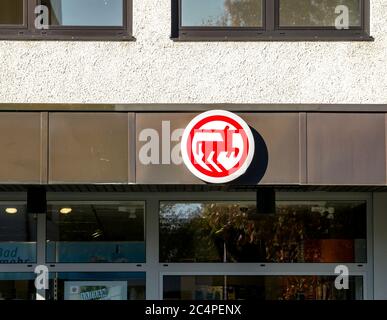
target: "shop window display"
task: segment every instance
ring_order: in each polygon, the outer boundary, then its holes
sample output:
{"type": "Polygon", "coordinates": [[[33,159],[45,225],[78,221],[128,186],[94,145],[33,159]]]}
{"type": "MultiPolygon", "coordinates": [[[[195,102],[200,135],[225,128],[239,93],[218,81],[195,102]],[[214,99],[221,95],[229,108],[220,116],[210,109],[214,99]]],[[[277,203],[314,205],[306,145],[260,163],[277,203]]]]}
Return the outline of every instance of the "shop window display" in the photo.
{"type": "Polygon", "coordinates": [[[145,219],[143,202],[133,202],[123,205],[90,203],[92,204],[61,204],[51,205],[48,207],[47,224],[47,258],[49,262],[68,263],[139,263],[145,261],[145,240],[144,227],[145,219]]]}

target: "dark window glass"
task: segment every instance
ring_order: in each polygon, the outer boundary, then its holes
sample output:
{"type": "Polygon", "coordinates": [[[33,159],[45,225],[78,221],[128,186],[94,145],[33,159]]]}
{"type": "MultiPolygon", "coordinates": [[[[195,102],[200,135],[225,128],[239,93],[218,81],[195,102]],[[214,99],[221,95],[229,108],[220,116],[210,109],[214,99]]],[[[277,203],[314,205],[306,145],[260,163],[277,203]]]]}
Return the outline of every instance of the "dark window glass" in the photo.
{"type": "Polygon", "coordinates": [[[35,275],[32,273],[0,273],[0,300],[35,300],[36,296],[36,292],[34,284],[35,275]]]}
{"type": "Polygon", "coordinates": [[[335,280],[335,276],[164,276],[163,281],[163,298],[166,300],[363,300],[363,280],[361,276],[349,276],[349,290],[337,290],[334,284],[335,280]]]}
{"type": "Polygon", "coordinates": [[[22,25],[23,23],[24,17],[23,19],[24,14],[23,5],[24,0],[0,0],[0,25],[22,25]]]}
{"type": "Polygon", "coordinates": [[[24,205],[4,204],[0,204],[0,263],[4,264],[9,263],[31,263],[36,262],[36,215],[26,214],[26,209],[24,205]]]}
{"type": "Polygon", "coordinates": [[[49,8],[50,18],[50,25],[59,26],[89,26],[94,27],[98,26],[109,27],[122,27],[124,23],[123,19],[124,15],[124,0],[42,0],[41,3],[49,8]]]}
{"type": "Polygon", "coordinates": [[[89,273],[81,272],[79,273],[59,273],[53,274],[50,283],[50,287],[47,298],[49,300],[145,300],[145,288],[146,282],[145,273],[134,272],[132,273],[107,273],[103,272],[89,273]]]}
{"type": "Polygon", "coordinates": [[[361,26],[361,0],[284,0],[280,0],[280,26],[285,27],[334,27],[336,19],[339,15],[335,12],[336,6],[343,5],[347,7],[349,11],[349,26],[361,26]]]}
{"type": "Polygon", "coordinates": [[[305,202],[295,201],[278,201],[276,208],[276,214],[257,214],[255,204],[246,202],[198,203],[178,203],[162,202],[160,208],[160,262],[258,262],[287,263],[296,262],[300,263],[311,262],[319,263],[354,262],[363,263],[367,261],[366,252],[366,203],[361,201],[309,201],[305,202]]]}
{"type": "Polygon", "coordinates": [[[182,0],[182,26],[204,26],[227,27],[262,27],[262,0],[186,0],[182,0]]]}
{"type": "Polygon", "coordinates": [[[143,202],[131,202],[133,203],[122,205],[112,205],[92,204],[72,205],[66,204],[54,205],[48,206],[47,231],[47,253],[49,262],[75,262],[84,263],[88,262],[99,263],[107,262],[124,263],[145,262],[144,208],[143,202]]]}

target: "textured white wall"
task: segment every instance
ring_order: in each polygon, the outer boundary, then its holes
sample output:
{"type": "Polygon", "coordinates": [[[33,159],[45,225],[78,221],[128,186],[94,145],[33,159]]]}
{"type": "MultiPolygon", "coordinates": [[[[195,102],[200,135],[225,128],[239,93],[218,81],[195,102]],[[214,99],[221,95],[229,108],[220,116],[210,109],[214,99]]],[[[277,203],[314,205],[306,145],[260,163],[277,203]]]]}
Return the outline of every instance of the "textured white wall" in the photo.
{"type": "Polygon", "coordinates": [[[134,0],[134,34],[137,42],[34,42],[0,41],[0,103],[215,103],[387,103],[387,0],[372,0],[371,35],[375,37],[375,42],[202,42],[173,42],[169,39],[170,31],[170,0],[134,0]]]}

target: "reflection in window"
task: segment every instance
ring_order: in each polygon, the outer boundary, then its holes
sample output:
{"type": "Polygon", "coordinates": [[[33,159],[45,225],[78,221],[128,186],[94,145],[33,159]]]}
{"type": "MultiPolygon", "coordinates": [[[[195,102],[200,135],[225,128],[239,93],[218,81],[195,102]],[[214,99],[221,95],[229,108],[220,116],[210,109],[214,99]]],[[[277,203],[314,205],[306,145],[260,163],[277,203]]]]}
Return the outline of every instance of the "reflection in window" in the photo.
{"type": "Polygon", "coordinates": [[[123,0],[42,0],[41,3],[49,8],[50,16],[50,25],[61,26],[90,26],[119,27],[123,27],[124,4],[123,0]]]}
{"type": "Polygon", "coordinates": [[[145,262],[144,208],[144,203],[140,202],[133,202],[124,205],[100,204],[79,204],[75,205],[63,204],[53,205],[48,207],[47,227],[47,253],[49,262],[62,262],[97,263],[107,262],[124,263],[145,262]]]}
{"type": "Polygon", "coordinates": [[[178,203],[162,202],[160,206],[160,262],[270,262],[274,263],[309,262],[323,263],[350,262],[366,263],[366,203],[361,201],[310,201],[306,202],[294,201],[278,201],[276,207],[276,214],[257,214],[255,204],[247,202],[197,203],[178,203]]]}
{"type": "Polygon", "coordinates": [[[32,273],[0,273],[0,300],[35,300],[36,294],[34,283],[35,275],[32,273]]]}
{"type": "Polygon", "coordinates": [[[24,14],[23,7],[23,0],[1,0],[0,3],[0,25],[22,25],[23,23],[24,17],[23,19],[24,14]]]}
{"type": "Polygon", "coordinates": [[[134,300],[145,300],[145,273],[136,272],[130,273],[104,273],[106,272],[84,273],[59,273],[53,274],[50,283],[50,288],[48,292],[48,300],[134,300]]]}
{"type": "Polygon", "coordinates": [[[317,1],[311,0],[280,0],[280,26],[287,27],[335,27],[335,21],[338,15],[335,11],[336,7],[340,5],[344,5],[348,7],[349,11],[349,26],[361,26],[361,0],[321,0],[317,1]]]}
{"type": "Polygon", "coordinates": [[[182,0],[182,26],[205,26],[228,27],[262,27],[262,0],[214,0],[210,1],[206,0],[182,0]]]}
{"type": "Polygon", "coordinates": [[[363,280],[361,276],[351,276],[349,279],[349,290],[337,290],[334,285],[335,276],[164,276],[163,285],[163,298],[167,300],[359,300],[363,299],[363,280]]]}
{"type": "Polygon", "coordinates": [[[0,263],[4,264],[9,263],[31,263],[36,262],[36,215],[27,214],[25,205],[5,204],[0,204],[0,263]]]}

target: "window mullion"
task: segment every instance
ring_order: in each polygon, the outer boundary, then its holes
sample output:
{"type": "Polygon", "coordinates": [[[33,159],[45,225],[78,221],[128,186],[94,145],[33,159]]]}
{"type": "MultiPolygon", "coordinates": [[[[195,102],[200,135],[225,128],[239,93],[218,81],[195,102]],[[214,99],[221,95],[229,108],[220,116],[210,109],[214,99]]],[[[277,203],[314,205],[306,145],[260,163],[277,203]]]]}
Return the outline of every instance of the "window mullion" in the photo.
{"type": "Polygon", "coordinates": [[[147,268],[146,279],[146,295],[147,299],[151,300],[155,300],[162,299],[159,294],[160,294],[160,279],[159,246],[159,203],[158,199],[154,199],[149,198],[146,202],[146,217],[145,221],[146,223],[146,264],[147,268]]]}
{"type": "Polygon", "coordinates": [[[367,34],[371,33],[370,32],[370,0],[362,0],[361,6],[362,10],[361,15],[362,13],[362,30],[367,34]]]}
{"type": "Polygon", "coordinates": [[[34,33],[36,31],[35,28],[35,9],[38,4],[38,0],[26,0],[27,4],[26,6],[27,12],[27,27],[30,33],[34,33]]]}
{"type": "MultiPolygon", "coordinates": [[[[36,253],[37,251],[37,265],[46,265],[46,214],[39,213],[41,214],[37,214],[37,240],[36,244],[37,248],[36,253]]],[[[46,291],[43,289],[37,289],[36,295],[36,299],[39,300],[45,300],[46,298],[46,291]]]]}
{"type": "Polygon", "coordinates": [[[179,31],[181,24],[180,22],[181,18],[181,10],[180,12],[181,5],[181,1],[179,0],[172,0],[171,3],[171,38],[178,38],[179,36],[179,31]]]}
{"type": "Polygon", "coordinates": [[[276,5],[278,1],[276,0],[265,0],[265,25],[266,32],[271,32],[275,30],[276,21],[276,7],[279,7],[276,5]]]}
{"type": "Polygon", "coordinates": [[[124,23],[124,29],[125,29],[127,33],[131,35],[133,32],[133,0],[125,0],[123,4],[124,6],[124,14],[126,17],[124,23]]]}

